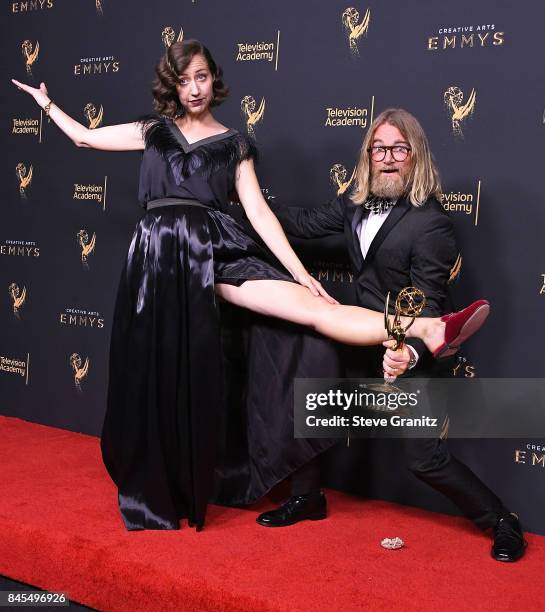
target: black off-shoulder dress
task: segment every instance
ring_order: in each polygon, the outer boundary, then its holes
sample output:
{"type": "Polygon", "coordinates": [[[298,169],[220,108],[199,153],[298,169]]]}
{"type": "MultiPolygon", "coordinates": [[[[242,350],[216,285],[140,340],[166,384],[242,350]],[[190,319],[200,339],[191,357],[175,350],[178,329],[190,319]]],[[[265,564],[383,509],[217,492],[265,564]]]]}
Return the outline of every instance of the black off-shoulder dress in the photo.
{"type": "MultiPolygon", "coordinates": [[[[218,430],[223,419],[225,399],[218,305],[214,283],[242,284],[246,280],[271,279],[293,281],[264,245],[260,244],[233,215],[229,195],[233,191],[236,166],[242,160],[256,157],[256,148],[248,138],[233,129],[189,144],[172,119],[154,116],[143,121],[145,145],[140,174],[139,199],[147,211],[136,226],[119,286],[112,329],[107,410],[100,442],[105,466],[118,488],[120,512],[127,529],[179,529],[179,518],[186,518],[199,529],[203,525],[207,503],[211,497],[217,460],[218,430]]],[[[259,458],[247,457],[242,463],[252,462],[252,470],[241,470],[259,482],[255,486],[236,477],[234,485],[216,486],[223,503],[245,503],[263,493],[323,448],[323,443],[292,452],[288,466],[282,466],[281,448],[272,467],[266,466],[264,476],[259,468],[259,458]]],[[[233,469],[241,473],[240,464],[233,469]]],[[[265,430],[258,437],[268,436],[265,430]]]]}

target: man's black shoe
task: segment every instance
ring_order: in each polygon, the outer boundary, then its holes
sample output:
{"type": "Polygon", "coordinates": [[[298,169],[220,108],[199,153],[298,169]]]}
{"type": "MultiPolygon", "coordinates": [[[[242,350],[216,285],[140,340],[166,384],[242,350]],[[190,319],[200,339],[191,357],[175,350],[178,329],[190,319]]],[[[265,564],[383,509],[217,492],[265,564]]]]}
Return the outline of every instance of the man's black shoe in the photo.
{"type": "Polygon", "coordinates": [[[494,542],[491,552],[493,558],[499,561],[512,562],[522,557],[526,549],[527,543],[524,539],[521,526],[517,516],[513,514],[505,514],[500,517],[494,529],[494,542]]]}
{"type": "Polygon", "coordinates": [[[319,492],[306,495],[292,496],[283,504],[277,509],[260,514],[255,521],[263,526],[272,527],[281,527],[291,525],[303,520],[318,520],[325,519],[327,514],[326,499],[323,492],[319,492]]]}

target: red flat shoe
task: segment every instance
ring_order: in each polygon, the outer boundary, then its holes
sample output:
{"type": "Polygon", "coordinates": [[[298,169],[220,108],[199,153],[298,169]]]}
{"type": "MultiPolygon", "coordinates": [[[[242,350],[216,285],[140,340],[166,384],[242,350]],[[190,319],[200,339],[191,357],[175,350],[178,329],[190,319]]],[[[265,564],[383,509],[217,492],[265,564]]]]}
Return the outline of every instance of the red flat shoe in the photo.
{"type": "Polygon", "coordinates": [[[440,320],[446,323],[444,332],[445,342],[432,353],[435,358],[442,358],[450,356],[456,353],[462,343],[476,332],[482,325],[486,319],[490,310],[490,306],[488,300],[477,300],[463,310],[445,315],[440,320]]]}

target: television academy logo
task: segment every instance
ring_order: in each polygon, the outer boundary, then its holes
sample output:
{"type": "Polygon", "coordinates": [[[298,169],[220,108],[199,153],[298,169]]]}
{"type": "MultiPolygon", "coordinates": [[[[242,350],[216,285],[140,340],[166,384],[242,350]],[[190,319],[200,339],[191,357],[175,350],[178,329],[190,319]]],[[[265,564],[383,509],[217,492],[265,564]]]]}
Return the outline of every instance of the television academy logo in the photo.
{"type": "Polygon", "coordinates": [[[20,315],[19,311],[25,303],[27,294],[25,286],[22,291],[21,291],[18,285],[13,281],[8,288],[8,292],[12,302],[13,313],[16,318],[20,320],[20,315]]]}
{"type": "Polygon", "coordinates": [[[104,112],[101,104],[100,109],[97,114],[97,110],[93,103],[90,102],[85,105],[84,110],[84,116],[86,117],[89,129],[94,129],[100,126],[102,122],[104,112]]]}
{"type": "Polygon", "coordinates": [[[540,295],[544,295],[545,293],[545,274],[542,274],[542,286],[540,291],[540,295]]]}
{"type": "Polygon", "coordinates": [[[40,144],[42,141],[42,112],[40,112],[40,119],[30,118],[12,118],[12,128],[11,133],[15,135],[29,135],[37,137],[40,144]]]}
{"type": "Polygon", "coordinates": [[[183,28],[180,29],[178,36],[176,36],[176,31],[170,26],[166,26],[163,30],[161,34],[161,38],[164,45],[165,49],[168,49],[175,41],[179,42],[183,41],[184,34],[183,32],[183,28]]]}
{"type": "Polygon", "coordinates": [[[96,244],[96,236],[95,232],[90,240],[87,230],[81,228],[77,235],[77,241],[81,249],[81,261],[84,268],[88,269],[88,257],[94,252],[96,244]]]}
{"type": "Polygon", "coordinates": [[[74,188],[72,198],[74,200],[86,200],[95,201],[101,205],[103,211],[105,212],[107,195],[107,186],[108,176],[105,175],[103,184],[91,183],[86,184],[80,183],[74,183],[74,188]]]}
{"type": "Polygon", "coordinates": [[[355,177],[356,172],[356,168],[355,166],[349,180],[346,180],[348,173],[346,167],[340,163],[336,163],[331,167],[330,172],[330,179],[332,183],[336,186],[337,190],[337,196],[345,193],[352,183],[355,177]]]}
{"type": "Polygon", "coordinates": [[[257,110],[256,109],[257,104],[255,100],[252,96],[246,95],[241,101],[241,112],[246,121],[246,129],[249,136],[255,139],[256,138],[255,131],[255,127],[257,123],[263,120],[265,109],[265,98],[262,98],[259,106],[257,110]]]}
{"type": "Polygon", "coordinates": [[[277,35],[276,42],[272,41],[248,42],[241,42],[237,43],[236,60],[238,62],[248,62],[263,61],[271,63],[274,62],[276,72],[278,69],[280,38],[280,30],[277,30],[277,35]]]}
{"type": "Polygon", "coordinates": [[[453,191],[443,193],[441,199],[441,203],[444,209],[449,212],[461,213],[471,218],[474,214],[473,223],[474,227],[478,226],[480,207],[481,186],[482,182],[479,178],[474,193],[471,192],[453,191]]]}
{"type": "Polygon", "coordinates": [[[345,108],[336,107],[325,107],[326,114],[325,127],[351,127],[355,126],[364,129],[373,121],[374,103],[374,97],[372,95],[370,111],[368,107],[358,107],[354,106],[345,108]]]}
{"type": "Polygon", "coordinates": [[[29,385],[29,379],[30,355],[28,352],[25,361],[17,358],[8,357],[0,355],[0,371],[21,376],[25,378],[25,385],[29,385]]]}
{"type": "Polygon", "coordinates": [[[21,48],[22,54],[25,59],[25,63],[26,69],[28,76],[32,76],[32,68],[33,64],[37,61],[39,55],[40,47],[38,40],[35,46],[33,46],[32,42],[27,39],[21,44],[21,48]]]}
{"type": "Polygon", "coordinates": [[[355,56],[359,56],[358,42],[361,37],[367,34],[370,22],[370,10],[368,7],[360,23],[360,15],[356,8],[350,7],[344,10],[341,17],[342,23],[345,29],[349,44],[351,53],[355,56]]]}
{"type": "Polygon", "coordinates": [[[458,86],[451,86],[444,92],[443,99],[446,107],[450,114],[451,118],[452,128],[454,136],[459,138],[463,138],[462,126],[462,122],[474,113],[476,101],[476,92],[473,88],[464,104],[464,93],[458,86]]]}
{"type": "Polygon", "coordinates": [[[69,357],[69,362],[74,373],[74,384],[77,390],[80,391],[82,390],[81,385],[82,381],[87,377],[89,369],[89,358],[87,357],[84,363],[81,357],[78,353],[74,353],[69,357]]]}
{"type": "Polygon", "coordinates": [[[33,168],[32,164],[28,170],[25,165],[21,162],[16,165],[16,174],[19,181],[19,191],[20,195],[23,199],[27,197],[27,191],[31,184],[33,177],[33,168]]]}

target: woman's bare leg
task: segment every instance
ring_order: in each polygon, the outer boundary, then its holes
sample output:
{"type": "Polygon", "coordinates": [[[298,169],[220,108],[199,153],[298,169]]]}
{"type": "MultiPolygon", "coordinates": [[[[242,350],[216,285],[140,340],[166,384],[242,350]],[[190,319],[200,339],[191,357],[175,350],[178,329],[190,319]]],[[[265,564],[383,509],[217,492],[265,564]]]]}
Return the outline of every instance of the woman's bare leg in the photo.
{"type": "MultiPolygon", "coordinates": [[[[384,325],[384,317],[382,313],[355,306],[328,303],[324,298],[313,296],[306,287],[290,282],[273,280],[246,281],[239,287],[220,283],[215,285],[216,293],[225,300],[234,304],[265,315],[283,319],[310,327],[322,334],[345,344],[362,345],[379,345],[388,338],[384,325]]],[[[415,322],[410,331],[412,336],[422,338],[432,351],[443,342],[443,324],[437,319],[423,318],[415,322]]]]}

